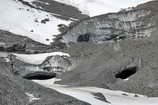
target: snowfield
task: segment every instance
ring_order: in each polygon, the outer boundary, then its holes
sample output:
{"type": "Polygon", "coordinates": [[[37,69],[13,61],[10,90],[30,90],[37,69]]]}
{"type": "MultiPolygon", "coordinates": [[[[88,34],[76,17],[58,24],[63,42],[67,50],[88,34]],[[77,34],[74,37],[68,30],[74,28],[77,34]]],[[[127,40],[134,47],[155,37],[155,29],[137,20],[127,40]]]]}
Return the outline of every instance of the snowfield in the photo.
{"type": "Polygon", "coordinates": [[[71,56],[67,53],[61,52],[51,52],[53,53],[48,53],[34,54],[23,54],[11,53],[16,56],[16,58],[24,62],[31,64],[35,64],[36,65],[40,64],[49,56],[57,55],[62,56],[66,56],[70,57],[71,56]]]}
{"type": "MultiPolygon", "coordinates": [[[[50,44],[50,42],[52,42],[53,35],[56,35],[60,33],[58,29],[58,25],[61,24],[69,25],[68,24],[72,21],[66,20],[68,21],[60,19],[46,12],[32,8],[29,7],[24,5],[20,2],[15,0],[1,0],[0,5],[0,29],[12,32],[12,33],[20,35],[27,36],[31,38],[36,41],[46,44],[50,44]],[[47,40],[45,39],[49,39],[49,41],[47,40]]],[[[26,0],[29,1],[34,1],[32,0],[26,0]]]]}
{"type": "Polygon", "coordinates": [[[92,105],[158,105],[158,97],[152,98],[153,97],[148,97],[141,95],[135,94],[119,91],[115,91],[101,88],[93,87],[75,87],[63,86],[58,84],[54,84],[54,82],[55,80],[43,80],[45,81],[39,80],[37,80],[33,82],[35,82],[43,86],[48,88],[53,89],[59,92],[73,97],[77,99],[88,103],[92,105]],[[100,97],[95,96],[94,93],[102,93],[107,101],[108,102],[102,101],[98,99],[100,97]]]}

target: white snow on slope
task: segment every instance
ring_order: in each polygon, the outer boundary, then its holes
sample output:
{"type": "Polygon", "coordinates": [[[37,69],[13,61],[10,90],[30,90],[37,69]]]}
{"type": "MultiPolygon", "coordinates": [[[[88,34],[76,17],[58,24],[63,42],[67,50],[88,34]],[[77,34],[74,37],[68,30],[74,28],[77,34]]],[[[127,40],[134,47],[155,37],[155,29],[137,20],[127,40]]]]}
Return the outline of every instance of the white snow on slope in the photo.
{"type": "Polygon", "coordinates": [[[67,5],[71,5],[78,8],[78,9],[82,11],[83,14],[89,14],[90,16],[94,16],[104,14],[110,12],[116,12],[120,10],[122,8],[126,8],[138,5],[138,4],[143,3],[148,1],[152,1],[150,0],[54,0],[56,1],[67,4],[67,5]]]}
{"type": "Polygon", "coordinates": [[[70,57],[70,55],[66,53],[62,52],[51,52],[53,53],[48,53],[34,54],[23,54],[11,53],[16,56],[16,58],[24,62],[31,64],[36,64],[36,65],[40,64],[49,56],[57,55],[62,56],[66,56],[70,57]]]}
{"type": "Polygon", "coordinates": [[[22,0],[30,3],[36,1],[38,0],[22,0]]]}
{"type": "Polygon", "coordinates": [[[40,98],[36,98],[33,94],[27,92],[25,93],[29,98],[29,102],[31,102],[35,100],[40,100],[40,98]]]}
{"type": "Polygon", "coordinates": [[[17,1],[13,0],[0,0],[0,29],[6,30],[16,34],[27,36],[31,38],[36,41],[46,44],[48,44],[52,41],[53,35],[56,35],[60,33],[57,26],[60,24],[64,24],[68,25],[71,21],[66,21],[55,17],[46,12],[39,10],[34,9],[24,5],[21,3],[17,1]],[[50,20],[45,23],[41,23],[42,19],[43,21],[44,19],[48,19],[50,20]],[[46,39],[49,39],[49,41],[46,41],[46,39]]]}
{"type": "Polygon", "coordinates": [[[48,88],[53,89],[59,92],[73,97],[77,99],[91,104],[92,105],[158,105],[158,97],[152,98],[147,97],[142,95],[138,95],[138,93],[136,98],[136,94],[135,94],[119,91],[115,91],[101,88],[93,87],[73,87],[63,86],[56,84],[52,83],[48,80],[46,80],[50,82],[46,82],[41,80],[37,80],[33,82],[35,82],[43,86],[48,88]],[[94,93],[98,93],[98,92],[103,94],[107,101],[111,103],[109,103],[105,102],[98,99],[92,94],[94,93]]]}

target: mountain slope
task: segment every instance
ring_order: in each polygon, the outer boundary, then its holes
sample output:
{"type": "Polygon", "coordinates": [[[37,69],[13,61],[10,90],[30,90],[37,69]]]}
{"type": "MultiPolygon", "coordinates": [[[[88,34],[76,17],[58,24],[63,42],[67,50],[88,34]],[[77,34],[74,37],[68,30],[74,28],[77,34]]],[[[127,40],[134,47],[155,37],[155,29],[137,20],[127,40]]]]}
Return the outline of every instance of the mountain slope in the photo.
{"type": "MultiPolygon", "coordinates": [[[[128,92],[141,94],[146,95],[152,97],[157,97],[158,95],[158,85],[157,80],[158,75],[157,68],[158,68],[157,63],[158,58],[157,57],[157,43],[158,37],[154,37],[153,39],[151,38],[147,39],[135,40],[127,40],[116,43],[104,44],[100,44],[98,45],[90,43],[84,43],[72,45],[67,49],[64,51],[70,54],[74,59],[79,60],[79,63],[77,63],[72,71],[64,73],[61,77],[62,81],[56,82],[63,85],[71,85],[76,87],[79,86],[90,86],[103,88],[115,90],[120,90],[128,92]]],[[[155,36],[157,36],[158,35],[156,31],[155,36]]]]}
{"type": "MultiPolygon", "coordinates": [[[[58,25],[63,24],[67,25],[71,23],[69,22],[72,22],[72,18],[76,18],[67,14],[70,12],[65,12],[66,8],[69,10],[75,11],[74,13],[78,19],[80,15],[82,19],[82,14],[79,14],[75,8],[60,4],[55,2],[57,6],[60,5],[60,8],[52,5],[55,3],[53,1],[50,6],[55,8],[53,8],[49,10],[50,7],[47,8],[47,7],[43,9],[36,8],[31,5],[27,5],[30,3],[20,1],[10,0],[1,0],[0,7],[0,29],[4,30],[20,35],[27,36],[31,38],[36,41],[46,44],[50,44],[50,42],[52,42],[53,35],[56,35],[60,33],[58,25]]],[[[37,3],[39,2],[34,2],[37,3]]]]}

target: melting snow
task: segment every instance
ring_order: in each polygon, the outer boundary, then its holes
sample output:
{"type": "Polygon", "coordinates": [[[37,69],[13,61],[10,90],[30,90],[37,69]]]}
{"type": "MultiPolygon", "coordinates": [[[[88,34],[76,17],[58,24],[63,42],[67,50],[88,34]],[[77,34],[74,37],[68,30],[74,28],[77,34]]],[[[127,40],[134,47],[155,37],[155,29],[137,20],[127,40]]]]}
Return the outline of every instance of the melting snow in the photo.
{"type": "Polygon", "coordinates": [[[118,11],[122,8],[128,8],[130,6],[135,6],[141,3],[147,2],[148,1],[152,1],[150,0],[54,0],[68,5],[71,5],[78,8],[78,9],[82,11],[83,14],[89,14],[90,16],[94,16],[104,14],[110,12],[116,12],[118,11]]]}
{"type": "Polygon", "coordinates": [[[70,57],[71,56],[67,53],[61,52],[51,52],[53,53],[48,53],[34,54],[21,54],[13,53],[13,55],[15,55],[17,59],[18,59],[24,62],[31,64],[40,64],[49,56],[57,55],[62,56],[66,56],[70,57]]]}
{"type": "Polygon", "coordinates": [[[38,0],[22,0],[28,2],[33,2],[38,0]]]}
{"type": "Polygon", "coordinates": [[[29,98],[29,102],[32,102],[34,100],[39,100],[41,98],[37,98],[32,94],[27,92],[25,93],[29,98]]]}
{"type": "Polygon", "coordinates": [[[39,80],[37,81],[33,81],[45,87],[53,89],[59,92],[73,97],[77,99],[91,104],[92,105],[158,105],[158,97],[152,98],[151,96],[151,98],[141,95],[135,94],[119,91],[115,91],[101,88],[93,87],[74,87],[64,86],[56,84],[55,85],[53,81],[51,84],[50,80],[47,80],[43,81],[39,80]],[[106,99],[109,103],[102,101],[96,98],[97,97],[92,94],[95,93],[99,93],[103,94],[106,99]],[[47,81],[49,82],[46,82],[47,81]]]}

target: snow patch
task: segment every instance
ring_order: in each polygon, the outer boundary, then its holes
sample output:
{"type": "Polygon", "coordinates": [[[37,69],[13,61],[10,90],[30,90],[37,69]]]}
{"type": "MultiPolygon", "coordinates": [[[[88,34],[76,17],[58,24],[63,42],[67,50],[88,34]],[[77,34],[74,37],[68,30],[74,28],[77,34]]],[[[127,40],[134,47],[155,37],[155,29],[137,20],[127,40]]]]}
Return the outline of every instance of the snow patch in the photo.
{"type": "Polygon", "coordinates": [[[23,0],[23,1],[31,3],[31,2],[38,1],[36,0],[23,0]]]}
{"type": "Polygon", "coordinates": [[[65,56],[69,57],[71,56],[67,53],[61,52],[51,52],[53,53],[48,53],[34,54],[23,54],[11,53],[16,56],[16,58],[24,62],[31,64],[36,64],[36,65],[40,64],[49,56],[56,56],[54,55],[65,56]]]}
{"type": "Polygon", "coordinates": [[[33,94],[27,92],[25,93],[29,98],[29,102],[31,102],[35,100],[40,100],[40,98],[36,98],[33,94]]]}
{"type": "MultiPolygon", "coordinates": [[[[16,34],[30,37],[31,38],[36,41],[46,44],[50,44],[50,42],[52,42],[53,35],[56,35],[60,33],[58,29],[58,25],[61,24],[69,25],[68,24],[72,21],[68,21],[60,19],[46,12],[32,8],[29,7],[22,4],[21,2],[12,0],[1,0],[0,7],[0,14],[1,12],[0,19],[0,29],[9,31],[16,34]],[[45,40],[48,39],[49,39],[49,41],[45,40]]],[[[30,2],[33,0],[26,0],[30,2]]]]}
{"type": "Polygon", "coordinates": [[[31,80],[34,82],[43,84],[47,84],[48,85],[49,83],[49,87],[50,86],[54,84],[56,83],[54,82],[61,81],[61,79],[55,78],[51,78],[53,79],[43,80],[31,80]]]}

